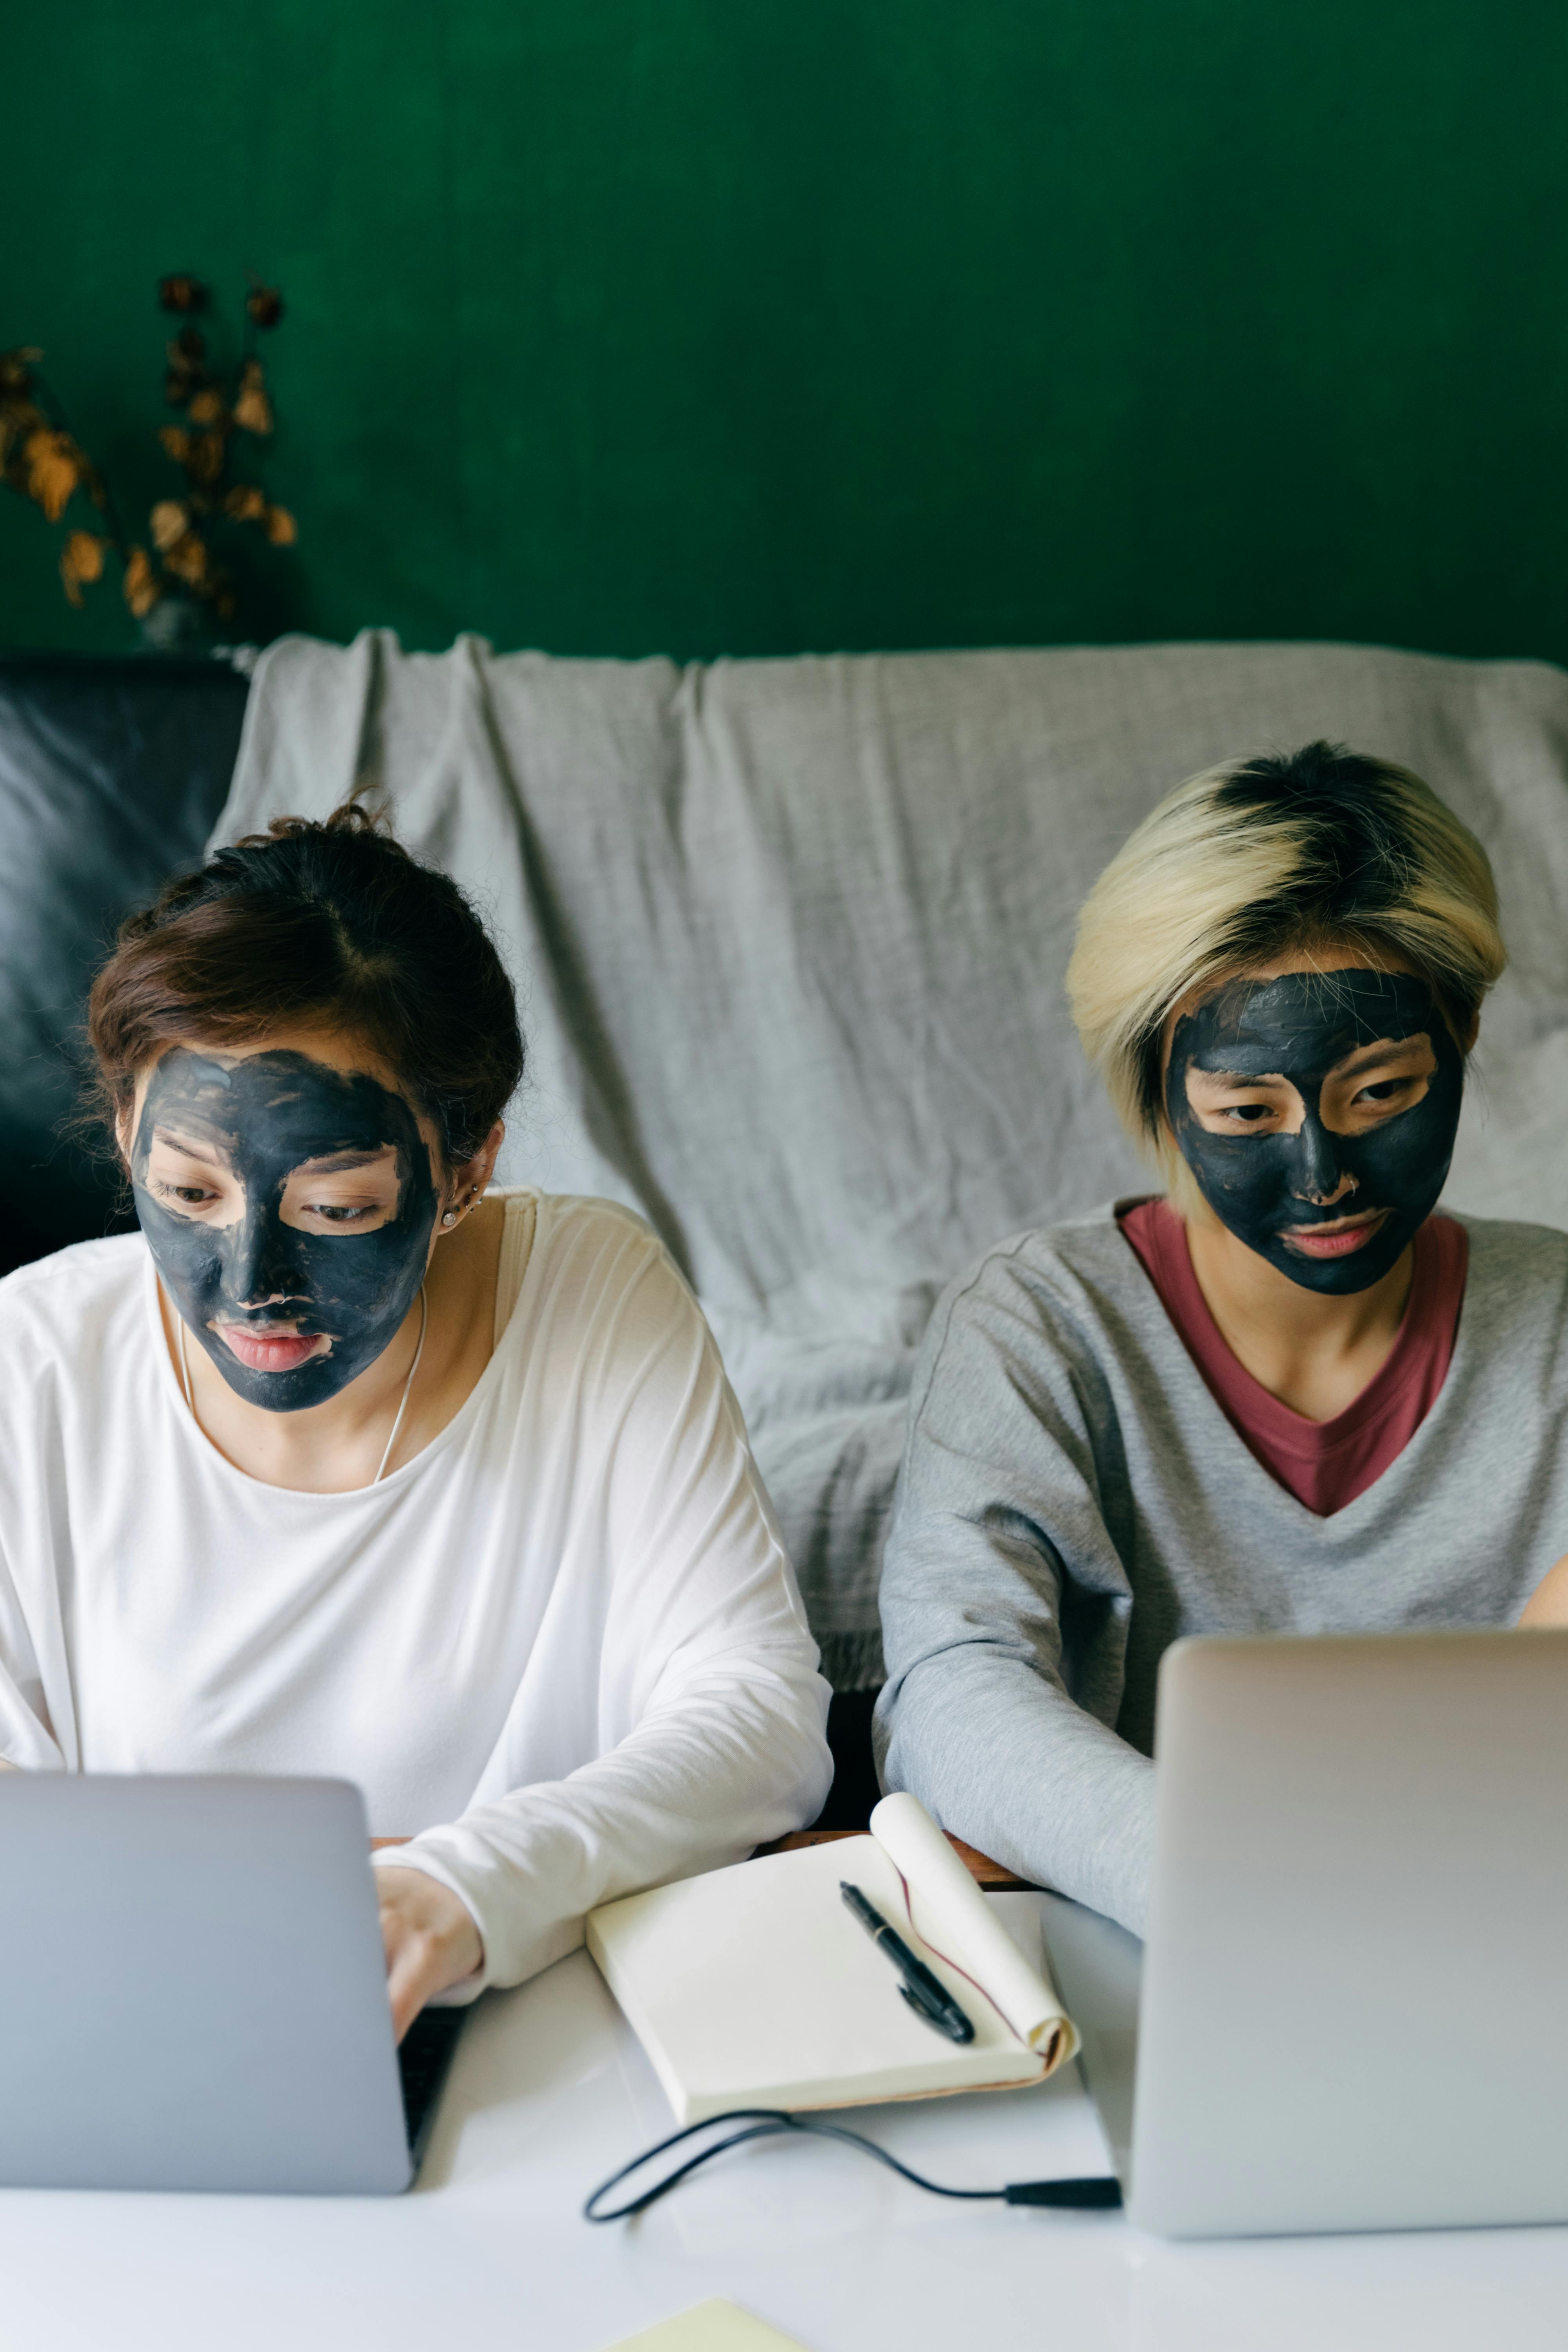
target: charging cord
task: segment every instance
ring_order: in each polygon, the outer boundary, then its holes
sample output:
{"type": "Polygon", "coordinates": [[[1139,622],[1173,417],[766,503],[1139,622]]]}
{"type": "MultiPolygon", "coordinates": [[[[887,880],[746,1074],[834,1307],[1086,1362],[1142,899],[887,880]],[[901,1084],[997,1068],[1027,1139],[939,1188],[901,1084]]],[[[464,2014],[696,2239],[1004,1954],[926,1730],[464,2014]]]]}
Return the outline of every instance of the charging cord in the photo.
{"type": "Polygon", "coordinates": [[[922,2190],[952,2200],[1005,2201],[1009,2205],[1097,2210],[1119,2209],[1122,2201],[1120,2181],[1111,2175],[1011,2183],[997,2189],[959,2189],[937,2183],[921,2176],[872,2139],[819,2116],[765,2109],[729,2111],[681,2129],[638,2155],[603,2182],[585,2201],[583,2216],[592,2223],[606,2223],[642,2213],[710,2158],[748,2142],[774,2136],[812,2135],[855,2147],[922,2190]],[[603,2200],[637,2173],[697,2136],[727,2125],[743,2126],[701,2147],[621,2204],[603,2210],[603,2200]]]}

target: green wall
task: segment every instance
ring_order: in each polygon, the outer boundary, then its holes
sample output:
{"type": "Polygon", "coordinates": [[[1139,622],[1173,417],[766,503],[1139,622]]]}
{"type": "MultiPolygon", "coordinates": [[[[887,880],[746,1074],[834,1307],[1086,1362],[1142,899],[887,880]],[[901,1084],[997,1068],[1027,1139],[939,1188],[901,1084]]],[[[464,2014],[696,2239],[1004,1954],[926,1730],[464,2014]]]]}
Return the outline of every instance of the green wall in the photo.
{"type": "MultiPolygon", "coordinates": [[[[339,636],[383,621],[427,647],[468,626],[503,645],[630,655],[1197,636],[1337,636],[1472,653],[1568,656],[1568,12],[1558,0],[54,0],[9,17],[0,97],[0,342],[40,341],[79,429],[142,506],[174,482],[148,445],[160,415],[159,273],[187,267],[229,287],[249,264],[285,289],[290,313],[271,345],[282,426],[268,478],[300,519],[300,545],[261,566],[259,621],[339,636]]],[[[129,643],[110,593],[76,616],[54,583],[55,539],[35,511],[0,492],[0,643],[129,643]]]]}

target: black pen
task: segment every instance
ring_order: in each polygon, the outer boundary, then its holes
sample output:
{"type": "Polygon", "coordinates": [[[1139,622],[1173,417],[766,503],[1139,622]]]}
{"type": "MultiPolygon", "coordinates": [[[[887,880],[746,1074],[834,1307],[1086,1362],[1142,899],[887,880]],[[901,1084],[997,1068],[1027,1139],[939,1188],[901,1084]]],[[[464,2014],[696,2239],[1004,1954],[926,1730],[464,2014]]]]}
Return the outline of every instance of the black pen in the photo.
{"type": "Polygon", "coordinates": [[[902,1998],[921,2020],[956,2042],[966,2043],[974,2040],[974,2026],[932,1971],[921,1961],[858,1887],[847,1882],[840,1882],[841,1897],[855,1917],[899,1970],[904,1980],[900,1989],[902,1998]]]}

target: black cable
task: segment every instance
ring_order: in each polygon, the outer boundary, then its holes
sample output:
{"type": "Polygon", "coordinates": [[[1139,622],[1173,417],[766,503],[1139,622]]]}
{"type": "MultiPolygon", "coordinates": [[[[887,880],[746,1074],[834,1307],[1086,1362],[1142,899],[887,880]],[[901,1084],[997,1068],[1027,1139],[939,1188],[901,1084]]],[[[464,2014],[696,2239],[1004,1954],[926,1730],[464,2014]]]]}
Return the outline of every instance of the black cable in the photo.
{"type": "Polygon", "coordinates": [[[729,2111],[685,2127],[638,2155],[603,2182],[585,2201],[583,2216],[590,2222],[605,2223],[641,2213],[713,2157],[754,2139],[796,2133],[829,2138],[862,2150],[922,2190],[950,2199],[1005,2201],[1010,2204],[1093,2210],[1119,2209],[1122,2201],[1120,2183],[1113,2176],[1087,2177],[1009,2184],[998,2189],[956,2189],[925,2179],[874,2141],[848,2128],[818,2116],[761,2109],[729,2111]],[[730,2123],[747,2126],[700,2150],[637,2197],[607,2211],[595,2210],[603,2199],[630,2176],[696,2135],[730,2123]]]}

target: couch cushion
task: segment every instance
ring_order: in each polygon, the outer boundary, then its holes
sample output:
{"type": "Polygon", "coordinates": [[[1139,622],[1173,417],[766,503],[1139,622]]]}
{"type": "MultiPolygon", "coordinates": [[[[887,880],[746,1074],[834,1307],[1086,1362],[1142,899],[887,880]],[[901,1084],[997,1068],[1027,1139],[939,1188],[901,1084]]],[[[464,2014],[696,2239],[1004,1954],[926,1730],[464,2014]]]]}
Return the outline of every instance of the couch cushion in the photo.
{"type": "Polygon", "coordinates": [[[1062,989],[1077,908],[1105,860],[1170,784],[1224,756],[1326,736],[1413,764],[1480,835],[1497,864],[1516,966],[1495,996],[1449,1195],[1461,1207],[1568,1223],[1568,1168],[1556,1132],[1568,1066],[1568,676],[1541,664],[1474,664],[1342,646],[1187,646],[731,662],[687,667],[495,656],[470,638],[443,656],[404,656],[384,634],[342,648],[288,639],[263,656],[225,835],[291,808],[322,814],[360,781],[388,794],[403,837],[454,871],[493,916],[520,982],[532,1075],[514,1114],[504,1173],[626,1200],[654,1222],[690,1276],[719,1333],[833,1671],[843,1684],[877,1676],[876,1570],[913,1352],[941,1287],[981,1249],[1015,1228],[1067,1215],[1148,1181],[1079,1054],[1062,989]]]}
{"type": "Polygon", "coordinates": [[[80,1025],[89,980],[123,914],[150,897],[174,870],[197,858],[231,781],[248,684],[226,661],[0,654],[0,1031],[6,1044],[0,1064],[0,1271],[67,1243],[100,1234],[126,1221],[112,1161],[59,1133],[77,1105],[81,1074],[80,1025]]]}

